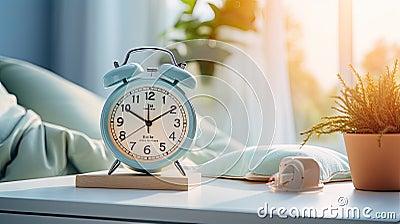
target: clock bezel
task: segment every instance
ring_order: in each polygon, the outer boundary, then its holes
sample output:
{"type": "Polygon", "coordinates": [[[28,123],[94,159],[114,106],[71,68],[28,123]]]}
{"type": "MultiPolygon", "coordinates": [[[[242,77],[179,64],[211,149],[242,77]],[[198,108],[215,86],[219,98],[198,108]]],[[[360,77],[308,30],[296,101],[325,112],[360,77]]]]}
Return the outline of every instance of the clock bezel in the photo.
{"type": "Polygon", "coordinates": [[[192,145],[195,134],[196,126],[196,114],[190,102],[183,91],[176,84],[159,77],[141,77],[130,81],[121,85],[109,95],[103,107],[100,124],[101,128],[101,132],[106,148],[110,150],[115,158],[122,162],[122,163],[135,170],[143,172],[157,172],[164,167],[168,166],[188,153],[191,145],[192,145]],[[180,147],[174,150],[174,152],[160,160],[156,161],[138,161],[128,157],[115,146],[109,131],[109,124],[108,120],[109,116],[112,111],[115,104],[130,89],[135,89],[141,87],[159,87],[165,89],[169,94],[173,94],[180,101],[185,108],[188,120],[187,131],[187,135],[180,147]]]}

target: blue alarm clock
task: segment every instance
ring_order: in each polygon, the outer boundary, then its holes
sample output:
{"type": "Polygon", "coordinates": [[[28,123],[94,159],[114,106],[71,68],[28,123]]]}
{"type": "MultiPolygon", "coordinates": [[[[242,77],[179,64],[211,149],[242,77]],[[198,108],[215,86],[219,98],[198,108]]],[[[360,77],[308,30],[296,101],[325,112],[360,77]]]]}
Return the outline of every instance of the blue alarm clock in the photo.
{"type": "Polygon", "coordinates": [[[186,71],[184,63],[178,64],[172,52],[166,49],[157,47],[141,47],[132,49],[128,52],[122,65],[114,61],[114,68],[104,75],[104,84],[106,88],[116,85],[120,85],[110,95],[107,99],[102,110],[100,125],[102,137],[106,147],[116,159],[109,171],[109,176],[121,163],[134,170],[147,173],[157,172],[173,163],[184,176],[184,171],[178,160],[187,153],[194,139],[196,127],[196,115],[193,107],[181,87],[192,89],[196,88],[196,80],[193,75],[186,71]],[[145,70],[137,63],[128,63],[130,54],[141,51],[158,51],[167,54],[171,60],[171,64],[163,64],[157,68],[152,67],[145,70]]]}

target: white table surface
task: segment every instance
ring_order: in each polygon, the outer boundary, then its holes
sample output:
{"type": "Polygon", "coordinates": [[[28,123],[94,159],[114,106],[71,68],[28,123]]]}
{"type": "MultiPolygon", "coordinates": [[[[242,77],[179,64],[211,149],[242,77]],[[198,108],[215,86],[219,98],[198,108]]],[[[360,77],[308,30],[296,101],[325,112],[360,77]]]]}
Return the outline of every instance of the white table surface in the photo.
{"type": "Polygon", "coordinates": [[[337,223],[341,223],[378,222],[391,222],[398,223],[400,218],[400,192],[372,192],[355,190],[351,182],[326,184],[322,192],[314,193],[274,193],[263,183],[246,182],[237,180],[217,179],[211,181],[189,191],[130,190],[120,189],[75,188],[75,175],[58,177],[0,183],[0,223],[55,223],[92,223],[101,221],[105,223],[123,223],[130,222],[153,223],[179,222],[186,223],[286,223],[290,222],[301,223],[337,223]],[[271,217],[270,212],[265,219],[258,217],[257,211],[266,204],[270,210],[272,207],[286,209],[286,213],[281,215],[289,217],[279,217],[275,210],[271,217]],[[297,214],[294,207],[301,212],[308,208],[315,208],[318,218],[291,218],[289,211],[293,215],[297,214]],[[347,211],[357,207],[361,213],[360,218],[341,214],[341,210],[347,211]],[[331,215],[322,216],[324,209],[339,209],[331,215]],[[378,215],[383,216],[393,216],[390,218],[378,219],[378,215]],[[364,208],[370,217],[365,217],[362,213],[364,208]]]}

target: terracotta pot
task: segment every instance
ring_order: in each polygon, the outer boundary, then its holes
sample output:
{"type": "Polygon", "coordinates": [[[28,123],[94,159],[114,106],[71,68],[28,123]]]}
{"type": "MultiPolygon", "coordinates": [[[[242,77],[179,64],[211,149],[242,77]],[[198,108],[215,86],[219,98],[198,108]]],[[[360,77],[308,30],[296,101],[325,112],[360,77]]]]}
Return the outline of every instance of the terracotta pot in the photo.
{"type": "Polygon", "coordinates": [[[379,146],[379,134],[344,134],[344,137],[353,183],[356,189],[364,190],[385,191],[400,191],[400,134],[386,134],[382,135],[379,146]]]}

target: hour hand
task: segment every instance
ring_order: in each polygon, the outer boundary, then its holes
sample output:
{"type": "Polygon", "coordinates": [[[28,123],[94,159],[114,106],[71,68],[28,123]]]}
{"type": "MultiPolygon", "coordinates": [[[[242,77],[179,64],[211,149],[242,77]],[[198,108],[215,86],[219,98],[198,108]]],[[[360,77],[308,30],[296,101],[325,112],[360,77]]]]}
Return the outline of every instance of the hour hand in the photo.
{"type": "Polygon", "coordinates": [[[147,122],[146,120],[147,131],[148,135],[150,132],[150,127],[152,124],[152,122],[150,120],[150,107],[148,103],[147,108],[147,122]]]}
{"type": "Polygon", "coordinates": [[[130,110],[125,110],[135,116],[141,120],[145,122],[146,122],[146,119],[145,119],[134,112],[130,110]]]}

